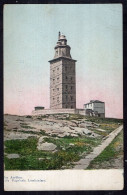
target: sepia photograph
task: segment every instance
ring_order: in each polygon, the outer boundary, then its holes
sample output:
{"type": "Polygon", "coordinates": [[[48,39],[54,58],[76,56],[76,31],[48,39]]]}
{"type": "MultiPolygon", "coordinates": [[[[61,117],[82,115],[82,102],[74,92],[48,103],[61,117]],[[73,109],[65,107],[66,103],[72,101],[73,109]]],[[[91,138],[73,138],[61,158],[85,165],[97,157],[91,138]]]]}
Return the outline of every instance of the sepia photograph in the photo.
{"type": "Polygon", "coordinates": [[[4,107],[4,183],[6,191],[39,190],[90,190],[90,180],[93,185],[92,190],[118,190],[123,188],[123,84],[123,69],[122,4],[116,4],[17,4],[5,4],[4,7],[4,107]],[[96,184],[97,178],[100,184],[96,184]],[[53,181],[51,186],[51,178],[53,181]]]}

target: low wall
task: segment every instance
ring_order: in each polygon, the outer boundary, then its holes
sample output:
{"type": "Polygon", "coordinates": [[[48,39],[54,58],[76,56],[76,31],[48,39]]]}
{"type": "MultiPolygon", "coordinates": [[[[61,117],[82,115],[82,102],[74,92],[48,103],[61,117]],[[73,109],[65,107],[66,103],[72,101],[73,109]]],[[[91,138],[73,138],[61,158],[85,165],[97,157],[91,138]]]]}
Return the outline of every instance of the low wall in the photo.
{"type": "MultiPolygon", "coordinates": [[[[77,114],[86,115],[90,116],[90,113],[85,112],[85,109],[68,109],[64,108],[62,109],[51,109],[37,110],[32,111],[32,115],[39,115],[54,114],[63,114],[61,113],[65,114],[63,113],[73,114],[77,114]]],[[[100,113],[98,117],[102,117],[105,118],[105,113],[100,113]]]]}
{"type": "Polygon", "coordinates": [[[53,114],[57,114],[60,113],[58,114],[63,113],[76,114],[80,114],[85,115],[84,109],[66,109],[62,108],[64,109],[48,109],[32,111],[32,115],[40,115],[53,114]]]}
{"type": "Polygon", "coordinates": [[[75,113],[75,109],[43,109],[45,110],[32,111],[32,115],[40,115],[51,114],[64,113],[70,113],[74,114],[75,113]]]}

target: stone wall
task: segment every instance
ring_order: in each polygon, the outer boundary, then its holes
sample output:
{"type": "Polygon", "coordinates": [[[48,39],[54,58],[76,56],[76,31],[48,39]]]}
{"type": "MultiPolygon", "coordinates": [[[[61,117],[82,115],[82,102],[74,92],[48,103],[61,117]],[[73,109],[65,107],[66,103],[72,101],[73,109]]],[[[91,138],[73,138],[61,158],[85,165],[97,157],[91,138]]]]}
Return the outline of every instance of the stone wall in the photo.
{"type": "Polygon", "coordinates": [[[51,109],[56,108],[62,108],[62,60],[58,61],[54,61],[56,62],[50,64],[50,107],[51,109]]]}
{"type": "Polygon", "coordinates": [[[70,60],[64,59],[62,62],[63,66],[62,71],[63,69],[62,76],[62,107],[65,108],[76,108],[76,91],[75,74],[75,62],[70,60]]]}
{"type": "Polygon", "coordinates": [[[46,109],[44,110],[32,111],[32,115],[39,115],[52,114],[65,113],[69,113],[74,114],[75,113],[75,109],[46,109]]]}
{"type": "Polygon", "coordinates": [[[73,114],[78,114],[91,116],[95,116],[104,118],[105,117],[105,113],[98,113],[100,114],[92,112],[91,111],[93,110],[87,110],[87,113],[85,109],[67,109],[61,108],[63,109],[59,108],[61,109],[51,109],[37,110],[32,111],[32,115],[39,115],[54,114],[60,114],[64,113],[73,114]]]}
{"type": "Polygon", "coordinates": [[[85,115],[85,113],[84,109],[43,109],[45,110],[40,110],[34,111],[36,110],[32,111],[32,115],[39,115],[54,114],[64,113],[75,114],[80,114],[85,115]]]}

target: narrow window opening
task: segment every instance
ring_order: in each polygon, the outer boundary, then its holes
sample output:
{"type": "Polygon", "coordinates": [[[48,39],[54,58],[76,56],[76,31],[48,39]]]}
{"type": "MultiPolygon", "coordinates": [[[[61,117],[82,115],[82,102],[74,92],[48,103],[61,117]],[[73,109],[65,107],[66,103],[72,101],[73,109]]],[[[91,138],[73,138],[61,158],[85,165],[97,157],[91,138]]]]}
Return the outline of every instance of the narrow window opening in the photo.
{"type": "Polygon", "coordinates": [[[57,102],[59,102],[59,97],[57,97],[57,102]]]}

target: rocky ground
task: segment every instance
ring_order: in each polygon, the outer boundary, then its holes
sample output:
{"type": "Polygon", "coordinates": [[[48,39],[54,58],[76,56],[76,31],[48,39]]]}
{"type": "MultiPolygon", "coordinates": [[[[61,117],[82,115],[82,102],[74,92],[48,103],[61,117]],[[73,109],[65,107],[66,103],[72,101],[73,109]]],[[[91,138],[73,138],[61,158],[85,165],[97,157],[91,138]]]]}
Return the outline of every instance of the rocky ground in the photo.
{"type": "MultiPolygon", "coordinates": [[[[34,142],[36,147],[32,150],[35,150],[35,153],[32,159],[36,162],[41,161],[42,164],[37,167],[35,165],[31,165],[31,169],[57,169],[54,164],[56,163],[56,157],[60,158],[58,164],[58,168],[66,167],[70,168],[70,165],[73,166],[73,162],[81,158],[81,155],[86,152],[86,154],[93,150],[94,147],[101,143],[102,140],[106,138],[110,132],[116,128],[120,125],[120,121],[112,122],[108,122],[96,120],[92,120],[89,118],[80,115],[66,114],[54,114],[56,115],[34,116],[27,116],[5,115],[4,118],[4,130],[5,152],[5,169],[14,169],[11,167],[11,163],[14,164],[13,159],[16,163],[20,159],[25,159],[29,167],[28,158],[30,157],[31,151],[27,154],[19,147],[16,153],[15,143],[18,147],[23,143],[27,145],[23,140],[29,141],[31,145],[30,138],[34,142]],[[72,155],[72,161],[68,158],[71,153],[72,155]],[[45,161],[52,159],[52,166],[50,161],[45,161]],[[65,160],[63,155],[66,156],[65,160]],[[35,156],[37,152],[38,156],[35,156]],[[42,165],[44,161],[44,167],[42,165]],[[48,167],[46,168],[46,162],[48,167]],[[21,142],[16,142],[19,140],[21,142]],[[10,163],[8,166],[8,161],[10,163]],[[61,165],[59,166],[60,161],[61,165]]],[[[19,161],[17,166],[21,163],[19,161]]],[[[22,169],[27,169],[27,165],[26,168],[22,169]]]]}
{"type": "Polygon", "coordinates": [[[34,131],[36,133],[41,131],[42,130],[48,134],[49,135],[55,135],[59,137],[63,137],[68,136],[78,137],[80,135],[85,135],[91,137],[95,137],[99,136],[98,134],[93,132],[94,131],[89,130],[89,127],[96,128],[99,130],[97,131],[103,131],[105,130],[99,129],[99,124],[97,124],[93,122],[87,121],[87,119],[70,120],[66,120],[66,118],[70,115],[66,114],[62,114],[64,115],[49,115],[48,118],[46,116],[45,118],[36,116],[31,117],[29,116],[24,117],[20,116],[5,115],[5,122],[6,126],[5,135],[5,140],[14,139],[26,139],[30,136],[37,136],[38,138],[38,135],[33,135],[34,131]],[[26,128],[28,132],[27,133],[29,134],[25,134],[26,128]],[[11,130],[11,132],[8,131],[11,130]],[[23,131],[24,129],[24,133],[23,131]]]}

